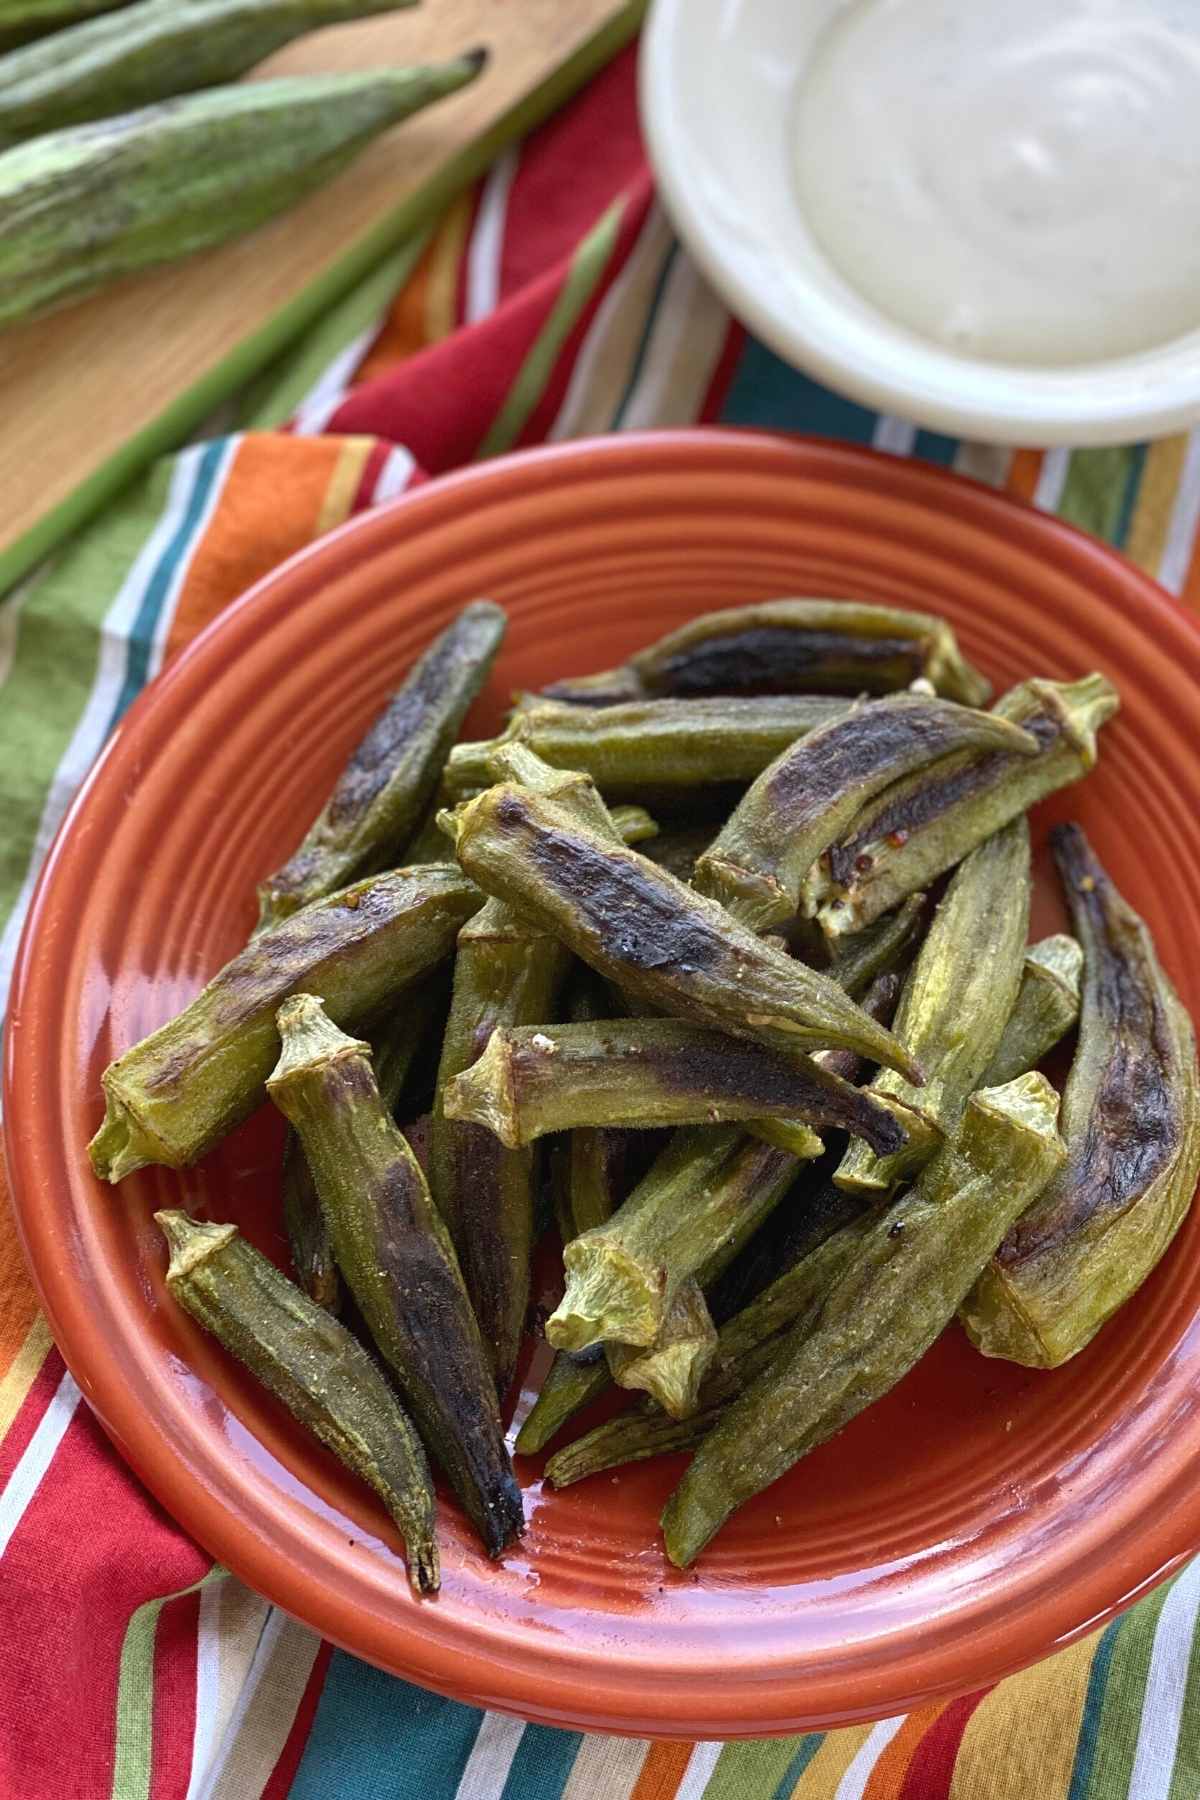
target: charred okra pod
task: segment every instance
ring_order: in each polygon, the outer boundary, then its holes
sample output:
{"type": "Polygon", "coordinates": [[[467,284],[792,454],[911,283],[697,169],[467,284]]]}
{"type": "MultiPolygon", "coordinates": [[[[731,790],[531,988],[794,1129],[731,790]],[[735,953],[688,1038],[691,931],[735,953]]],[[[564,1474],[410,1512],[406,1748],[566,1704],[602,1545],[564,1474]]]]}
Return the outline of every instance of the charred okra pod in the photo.
{"type": "Polygon", "coordinates": [[[849,835],[825,854],[806,882],[806,905],[817,911],[822,927],[832,939],[861,930],[909,894],[927,887],[983,840],[1049,794],[1081,778],[1096,764],[1098,728],[1119,709],[1118,694],[1102,674],[1092,674],[1068,685],[1036,678],[1010,690],[994,707],[995,713],[1031,733],[1042,748],[1032,759],[1001,753],[956,756],[928,771],[896,783],[867,808],[849,835]]]}
{"type": "MultiPolygon", "coordinates": [[[[495,897],[459,933],[451,1006],[442,1048],[430,1140],[430,1183],[436,1204],[449,1229],[501,1394],[506,1393],[514,1373],[528,1300],[533,1232],[535,1166],[533,1152],[524,1145],[502,1143],[494,1134],[447,1112],[445,1101],[459,1074],[485,1053],[495,1032],[552,1018],[573,958],[557,938],[495,897]]],[[[592,822],[599,832],[619,844],[619,830],[587,776],[552,769],[523,747],[512,746],[505,753],[505,765],[524,783],[552,795],[571,815],[592,822]]],[[[638,831],[639,819],[627,821],[638,831]]]]}
{"type": "Polygon", "coordinates": [[[564,1486],[611,1467],[665,1453],[695,1448],[718,1421],[724,1408],[769,1366],[782,1347],[782,1333],[802,1319],[811,1323],[829,1291],[850,1264],[871,1222],[866,1214],[838,1229],[800,1258],[720,1330],[710,1365],[699,1388],[692,1414],[671,1416],[660,1407],[647,1403],[605,1422],[556,1453],[546,1465],[545,1476],[556,1488],[564,1486]]]}
{"type": "Polygon", "coordinates": [[[619,1387],[646,1392],[672,1419],[681,1420],[691,1416],[697,1409],[700,1385],[717,1349],[717,1332],[698,1283],[692,1278],[680,1285],[664,1317],[663,1324],[652,1346],[641,1348],[616,1342],[606,1347],[609,1369],[619,1387]]]}
{"type": "Polygon", "coordinates": [[[769,1366],[725,1412],[705,1439],[662,1515],[667,1554],[679,1567],[689,1566],[731,1514],[898,1383],[939,1336],[1008,1231],[1061,1167],[1066,1153],[1056,1130],[1058,1096],[1042,1076],[1033,1073],[1001,1088],[979,1091],[969,1102],[956,1136],[895,1205],[874,1212],[851,1261],[813,1318],[800,1317],[769,1366]]]}
{"type": "Polygon", "coordinates": [[[181,1169],[195,1162],[255,1109],[264,1096],[264,1084],[280,1050],[275,1014],[284,999],[301,989],[321,997],[335,1023],[366,1020],[449,953],[461,924],[483,903],[478,890],[452,865],[434,865],[373,876],[287,919],[274,930],[255,939],[214,978],[179,1016],[121,1055],[103,1072],[106,1117],[88,1149],[97,1176],[114,1183],[150,1162],[181,1169]]]}
{"type": "Polygon", "coordinates": [[[446,1089],[446,1116],[484,1126],[510,1148],[525,1145],[546,1134],[581,1126],[609,1125],[637,1128],[750,1121],[766,1116],[801,1119],[806,1125],[861,1134],[878,1149],[900,1148],[902,1129],[864,1090],[853,1087],[809,1057],[783,1054],[704,1026],[673,1019],[649,1018],[495,1030],[482,1056],[446,1089]]]}
{"type": "Polygon", "coordinates": [[[954,753],[972,750],[1036,756],[1038,740],[1000,716],[911,693],[866,703],[787,749],[756,779],[715,840],[697,863],[694,884],[698,891],[721,902],[741,922],[759,933],[788,922],[799,910],[803,881],[816,859],[847,831],[866,803],[893,782],[934,765],[954,753]]]}
{"type": "Polygon", "coordinates": [[[375,1362],[344,1326],[308,1298],[229,1224],[198,1223],[177,1209],[155,1213],[171,1252],[165,1283],[174,1298],[289,1409],[291,1414],[380,1496],[407,1547],[410,1582],[416,1594],[436,1591],[440,1584],[433,1490],[426,1458],[416,1431],[375,1362]]]}
{"type": "Polygon", "coordinates": [[[718,1249],[737,1234],[742,1241],[766,1218],[794,1180],[797,1164],[784,1153],[745,1138],[732,1126],[678,1131],[630,1197],[606,1223],[573,1240],[563,1251],[568,1281],[563,1301],[547,1323],[546,1337],[557,1348],[580,1350],[607,1340],[647,1347],[655,1342],[675,1293],[688,1277],[699,1274],[718,1249]]]}
{"type": "Polygon", "coordinates": [[[315,1179],[341,1273],[358,1304],[377,1347],[395,1375],[427,1446],[441,1463],[491,1555],[498,1556],[523,1526],[521,1499],[505,1447],[493,1378],[448,1234],[407,1141],[382,1106],[371,1067],[369,1045],[347,1037],[328,1021],[317,998],[301,993],[280,1008],[281,1058],[267,1086],[272,1098],[296,1129],[315,1179]]]}
{"type": "Polygon", "coordinates": [[[1068,1153],[1065,1169],[1007,1235],[962,1309],[967,1332],[983,1352],[1039,1368],[1057,1367],[1076,1354],[1146,1278],[1168,1246],[1191,1203],[1200,1169],[1200,1095],[1192,1024],[1159,962],[1148,929],[1119,894],[1078,825],[1064,825],[1051,838],[1085,960],[1078,1045],[1063,1098],[1063,1130],[1068,1153]]]}
{"type": "Polygon", "coordinates": [[[450,792],[465,795],[491,785],[490,760],[498,741],[520,741],[552,766],[586,772],[607,797],[751,781],[798,738],[847,714],[852,702],[832,697],[783,695],[756,699],[640,700],[607,708],[587,708],[539,699],[517,711],[503,740],[458,745],[450,752],[446,781],[450,792]]]}
{"type": "Polygon", "coordinates": [[[608,841],[577,822],[549,798],[503,783],[468,802],[452,816],[460,864],[469,877],[571,947],[585,962],[635,996],[665,1010],[788,1051],[824,1045],[853,1048],[920,1081],[920,1068],[891,1033],[867,1018],[834,981],[807,968],[737,924],[720,906],[699,896],[636,852],[608,841]]]}
{"type": "Polygon", "coordinates": [[[1076,938],[1064,933],[1052,935],[1027,948],[1020,987],[997,1050],[979,1085],[998,1086],[1033,1069],[1076,1024],[1079,1016],[1084,951],[1076,938]]]}
{"type": "MultiPolygon", "coordinates": [[[[1023,815],[972,851],[953,876],[905,984],[895,1019],[895,1031],[912,1049],[926,1071],[926,1083],[919,1092],[886,1070],[877,1075],[868,1092],[895,1096],[923,1113],[939,1136],[948,1136],[995,1054],[1020,986],[1027,936],[1031,889],[1029,831],[1023,815]]],[[[885,1194],[919,1167],[922,1146],[911,1144],[881,1158],[859,1144],[851,1144],[836,1175],[837,1183],[865,1193],[885,1194]]]]}
{"type": "Polygon", "coordinates": [[[288,863],[259,886],[260,931],[372,870],[401,863],[403,850],[421,822],[465,713],[482,686],[501,643],[507,621],[501,608],[482,600],[467,606],[422,655],[401,687],[354,752],[325,807],[288,863]]]}
{"type": "MultiPolygon", "coordinates": [[[[295,1132],[289,1128],[284,1154],[282,1178],[283,1217],[296,1280],[309,1297],[322,1306],[336,1310],[339,1299],[339,1281],[328,1228],[312,1176],[295,1132]]],[[[410,1070],[428,1034],[444,1011],[445,985],[438,975],[415,984],[402,997],[388,1022],[372,1034],[374,1071],[383,1106],[391,1115],[395,1113],[410,1070]]]]}
{"type": "Polygon", "coordinates": [[[923,677],[943,696],[974,706],[987,702],[990,685],[961,655],[952,629],[945,620],[921,612],[844,600],[784,598],[702,615],[631,658],[627,666],[594,676],[559,682],[544,690],[547,696],[578,704],[605,705],[638,697],[798,693],[885,693],[898,690],[923,677]]]}

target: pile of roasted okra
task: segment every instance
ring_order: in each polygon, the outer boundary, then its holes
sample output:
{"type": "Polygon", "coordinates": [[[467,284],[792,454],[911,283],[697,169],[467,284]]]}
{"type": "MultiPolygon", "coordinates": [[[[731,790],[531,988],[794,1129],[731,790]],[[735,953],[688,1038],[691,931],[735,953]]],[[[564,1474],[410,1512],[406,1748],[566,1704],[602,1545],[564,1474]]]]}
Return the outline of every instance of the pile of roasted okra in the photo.
{"type": "Polygon", "coordinates": [[[688,1566],[732,1512],[894,1386],[956,1317],[982,1353],[1048,1369],[1076,1354],[1155,1266],[1191,1202],[1200,1155],[1194,1034],[1141,923],[1073,824],[1051,834],[1074,931],[1029,944],[1030,806],[1088,772],[1118,697],[1103,675],[1024,681],[996,700],[937,617],[845,601],[781,600],[698,618],[614,670],[520,697],[498,740],[454,744],[503,638],[504,613],[485,601],[468,606],[433,643],[359,747],[301,846],[261,887],[258,930],[182,1014],[110,1065],[92,1165],[113,1183],[147,1163],[190,1166],[269,1096],[290,1123],[281,1196],[294,1269],[290,1280],[228,1225],[159,1212],[169,1246],[168,1291],[383,1499],[405,1540],[415,1590],[439,1585],[430,1456],[496,1557],[522,1529],[522,1504],[500,1417],[526,1326],[534,1239],[554,1227],[564,1243],[565,1291],[543,1330],[556,1355],[515,1446],[532,1455],[613,1386],[633,1391],[625,1407],[551,1455],[545,1476],[558,1486],[663,1450],[694,1453],[662,1516],[667,1555],[688,1566]],[[1063,1102],[1037,1065],[1078,1026],[1063,1102]],[[338,1322],[348,1292],[363,1336],[338,1322]]]}

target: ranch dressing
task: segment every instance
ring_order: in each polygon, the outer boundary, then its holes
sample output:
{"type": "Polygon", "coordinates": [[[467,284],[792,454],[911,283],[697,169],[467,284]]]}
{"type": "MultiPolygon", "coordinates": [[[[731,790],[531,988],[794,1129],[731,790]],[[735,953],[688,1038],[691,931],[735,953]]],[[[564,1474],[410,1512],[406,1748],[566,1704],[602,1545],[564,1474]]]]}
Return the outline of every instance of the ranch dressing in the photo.
{"type": "Polygon", "coordinates": [[[849,0],[821,37],[797,96],[796,157],[801,203],[813,235],[839,274],[881,312],[942,345],[984,357],[1043,364],[1080,362],[1145,350],[1200,326],[1200,0],[849,0]]]}

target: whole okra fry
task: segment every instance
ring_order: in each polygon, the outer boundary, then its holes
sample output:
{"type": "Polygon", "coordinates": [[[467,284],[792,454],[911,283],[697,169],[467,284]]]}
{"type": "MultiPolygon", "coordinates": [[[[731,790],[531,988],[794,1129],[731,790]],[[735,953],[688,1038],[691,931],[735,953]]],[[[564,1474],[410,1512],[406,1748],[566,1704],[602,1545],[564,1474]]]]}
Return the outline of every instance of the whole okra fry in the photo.
{"type": "MultiPolygon", "coordinates": [[[[313,1301],[336,1311],[340,1299],[340,1284],[327,1225],[312,1176],[295,1132],[288,1128],[282,1172],[283,1218],[296,1280],[313,1301]]],[[[372,1029],[373,1067],[385,1111],[395,1114],[411,1068],[428,1036],[445,1010],[445,983],[438,974],[411,985],[383,1024],[372,1029]]]]}
{"type": "MultiPolygon", "coordinates": [[[[713,1228],[704,1258],[694,1275],[701,1290],[707,1293],[744,1251],[770,1211],[787,1195],[803,1166],[791,1154],[750,1138],[743,1138],[723,1171],[724,1190],[733,1200],[739,1194],[756,1196],[756,1204],[724,1209],[714,1205],[710,1215],[713,1228]]],[[[585,1364],[560,1351],[546,1377],[537,1400],[520,1429],[515,1446],[520,1454],[537,1454],[547,1445],[572,1415],[601,1395],[611,1383],[607,1361],[585,1364]]],[[[673,1195],[702,1184],[711,1174],[711,1146],[704,1141],[707,1134],[678,1134],[648,1173],[644,1182],[661,1184],[666,1209],[670,1207],[673,1195]]]]}
{"type": "Polygon", "coordinates": [[[632,1194],[607,1223],[574,1239],[564,1250],[567,1283],[564,1298],[547,1323],[546,1336],[553,1346],[577,1351],[607,1340],[648,1347],[656,1340],[676,1291],[687,1278],[698,1274],[723,1242],[737,1234],[742,1241],[765,1219],[793,1182],[797,1164],[784,1153],[745,1138],[734,1126],[679,1130],[632,1194]],[[764,1167],[774,1172],[764,1180],[764,1167]]]}
{"type": "Polygon", "coordinates": [[[1081,778],[1096,764],[1098,730],[1119,708],[1118,694],[1104,676],[1094,673],[1070,684],[1034,679],[1012,689],[995,704],[994,713],[1030,731],[1042,748],[1036,757],[1026,758],[998,752],[979,755],[963,753],[895,784],[868,806],[850,833],[820,859],[805,882],[804,904],[832,939],[859,932],[910,894],[927,887],[979,843],[1052,792],[1081,778]]]}
{"type": "Polygon", "coordinates": [[[925,613],[846,600],[784,598],[702,615],[635,655],[625,667],[589,677],[558,682],[545,690],[546,696],[580,704],[603,705],[640,696],[683,696],[817,692],[884,693],[898,690],[921,678],[930,681],[938,693],[969,705],[982,705],[990,695],[989,683],[961,655],[952,629],[944,619],[925,613]]]}
{"type": "Polygon", "coordinates": [[[1028,757],[1038,755],[1038,740],[1002,717],[919,694],[903,694],[866,703],[789,747],[757,777],[709,849],[698,859],[693,884],[698,891],[721,902],[741,922],[759,933],[788,922],[799,910],[803,881],[816,859],[846,832],[867,802],[895,781],[926,769],[957,752],[986,750],[1028,757]]]}
{"type": "MultiPolygon", "coordinates": [[[[1020,987],[1027,939],[1031,891],[1029,829],[1022,815],[974,849],[955,872],[905,983],[894,1023],[897,1034],[910,1046],[927,1074],[920,1092],[883,1070],[867,1090],[881,1096],[890,1094],[921,1111],[939,1135],[948,1137],[996,1052],[1020,987]]],[[[913,1142],[882,1158],[857,1143],[850,1144],[835,1178],[838,1184],[881,1196],[913,1173],[933,1146],[913,1142]]]]}
{"type": "MultiPolygon", "coordinates": [[[[443,1042],[430,1135],[430,1183],[435,1202],[449,1229],[501,1395],[508,1391],[516,1364],[528,1301],[534,1217],[535,1158],[528,1146],[502,1142],[492,1133],[447,1112],[445,1101],[459,1074],[487,1050],[494,1032],[555,1017],[561,990],[573,964],[571,953],[555,936],[499,899],[491,898],[459,933],[452,999],[443,1042]]],[[[619,844],[620,832],[587,776],[551,768],[521,746],[505,752],[513,773],[619,844]]]]}
{"type": "Polygon", "coordinates": [[[97,1176],[114,1183],[150,1162],[180,1169],[193,1164],[255,1109],[280,1049],[275,1012],[290,994],[304,990],[321,997],[335,1023],[367,1020],[450,953],[461,924],[482,904],[483,897],[458,869],[445,863],[373,876],[300,912],[254,940],[209,982],[180,1015],[122,1054],[103,1073],[106,1115],[88,1150],[97,1176]]]}
{"type": "Polygon", "coordinates": [[[696,1447],[718,1421],[724,1408],[769,1367],[783,1345],[782,1333],[801,1319],[813,1320],[835,1282],[848,1267],[870,1225],[870,1214],[862,1214],[834,1231],[799,1258],[720,1329],[710,1365],[702,1378],[693,1413],[676,1418],[650,1402],[612,1418],[562,1448],[546,1464],[545,1477],[558,1488],[620,1464],[696,1447]]]}
{"type": "Polygon", "coordinates": [[[1058,1096],[1041,1075],[1034,1074],[972,1096],[955,1139],[928,1165],[920,1180],[891,1207],[877,1209],[848,1266],[831,1289],[815,1318],[800,1317],[769,1366],[719,1418],[668,1503],[662,1519],[668,1556],[679,1567],[689,1566],[731,1514],[898,1383],[941,1334],[1006,1233],[1062,1165],[1065,1151],[1056,1129],[1058,1096]]]}
{"type": "Polygon", "coordinates": [[[845,715],[853,703],[836,697],[783,695],[758,698],[726,698],[639,700],[606,708],[589,708],[539,699],[517,711],[502,739],[458,745],[451,751],[446,771],[448,791],[462,796],[491,785],[491,757],[500,742],[520,741],[552,766],[585,772],[608,797],[751,781],[798,738],[845,715]]]}
{"type": "Polygon", "coordinates": [[[1163,1255],[1191,1204],[1200,1170],[1200,1087],[1192,1025],[1157,957],[1149,929],[1121,896],[1077,825],[1063,825],[1050,837],[1084,958],[1084,983],[1077,1049],[1063,1097],[1063,1130],[1068,1152],[1065,1168],[1006,1237],[962,1308],[969,1336],[983,1352],[1039,1368],[1057,1367],[1076,1354],[1141,1284],[1163,1255]]]}
{"type": "Polygon", "coordinates": [[[502,609],[485,600],[469,604],[424,652],[401,687],[354,752],[325,807],[288,863],[259,886],[260,931],[372,870],[401,863],[404,848],[420,824],[465,713],[483,685],[502,640],[507,621],[502,609]]]}
{"type": "Polygon", "coordinates": [[[568,945],[585,962],[635,996],[666,1011],[786,1050],[836,1045],[856,1049],[919,1080],[920,1068],[892,1034],[869,1019],[834,982],[796,962],[731,919],[720,906],[697,895],[635,851],[608,841],[576,821],[550,799],[507,783],[486,791],[451,814],[460,864],[472,879],[568,945]]]}
{"type": "Polygon", "coordinates": [[[1079,1016],[1084,951],[1076,938],[1064,933],[1048,937],[1027,948],[1019,991],[994,1056],[979,1085],[998,1086],[1038,1066],[1051,1049],[1076,1025],[1079,1016]]]}
{"type": "Polygon", "coordinates": [[[509,1147],[529,1144],[546,1134],[579,1126],[622,1126],[640,1128],[752,1121],[764,1116],[801,1119],[806,1126],[862,1134],[877,1150],[899,1149],[904,1135],[894,1117],[875,1104],[869,1093],[824,1070],[814,1058],[781,1053],[708,1027],[674,1019],[642,1018],[494,1030],[481,1057],[456,1078],[445,1091],[446,1116],[485,1127],[509,1147]]]}
{"type": "Polygon", "coordinates": [[[172,1297],[282,1402],[291,1414],[380,1496],[407,1546],[410,1583],[417,1594],[436,1591],[440,1584],[433,1490],[426,1458],[415,1429],[373,1359],[344,1326],[305,1295],[229,1224],[198,1223],[175,1208],[154,1214],[171,1250],[166,1282],[172,1297]]]}
{"type": "Polygon", "coordinates": [[[377,1348],[395,1375],[430,1452],[440,1461],[491,1556],[498,1556],[523,1527],[522,1503],[504,1441],[493,1377],[448,1234],[407,1140],[383,1108],[372,1071],[369,1045],[347,1037],[328,1020],[317,998],[301,993],[280,1008],[281,1058],[267,1086],[272,1098],[297,1131],[315,1179],[340,1270],[361,1311],[377,1348]]]}

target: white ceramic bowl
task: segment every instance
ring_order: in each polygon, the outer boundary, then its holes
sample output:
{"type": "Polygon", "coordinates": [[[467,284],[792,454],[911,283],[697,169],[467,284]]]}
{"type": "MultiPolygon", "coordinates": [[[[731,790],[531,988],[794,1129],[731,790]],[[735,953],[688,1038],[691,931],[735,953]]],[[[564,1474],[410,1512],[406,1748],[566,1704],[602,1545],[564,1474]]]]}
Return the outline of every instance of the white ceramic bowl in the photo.
{"type": "Polygon", "coordinates": [[[654,0],[641,52],[642,118],[664,201],[689,251],[737,316],[782,357],[865,404],[962,437],[1029,445],[1118,443],[1166,434],[1200,420],[1200,329],[1142,354],[1060,368],[996,363],[949,351],[892,322],[864,300],[836,273],[808,231],[794,181],[791,152],[793,112],[806,61],[821,30],[845,0],[654,0]]]}

